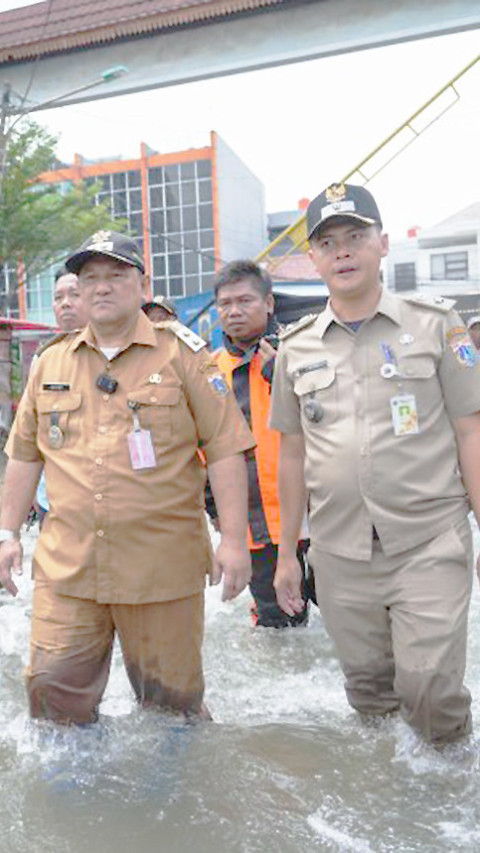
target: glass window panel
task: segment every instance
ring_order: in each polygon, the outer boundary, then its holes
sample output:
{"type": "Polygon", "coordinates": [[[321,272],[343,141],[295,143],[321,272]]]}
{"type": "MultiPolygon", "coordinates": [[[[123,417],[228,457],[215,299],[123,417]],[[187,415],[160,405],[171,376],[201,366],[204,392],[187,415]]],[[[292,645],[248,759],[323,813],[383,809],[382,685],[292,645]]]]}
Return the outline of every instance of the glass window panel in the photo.
{"type": "Polygon", "coordinates": [[[167,284],[165,278],[160,278],[158,279],[154,279],[153,284],[153,295],[167,295],[167,284]]]}
{"type": "Polygon", "coordinates": [[[199,256],[193,252],[187,252],[184,256],[184,268],[186,274],[194,274],[198,273],[199,269],[199,256]]]}
{"type": "Polygon", "coordinates": [[[150,201],[150,207],[153,209],[157,208],[163,209],[164,205],[163,188],[161,187],[151,187],[149,191],[150,201]]]}
{"type": "Polygon", "coordinates": [[[212,228],[213,224],[213,206],[210,204],[199,205],[199,214],[200,228],[205,229],[212,228]]]}
{"type": "Polygon", "coordinates": [[[180,277],[169,278],[169,295],[174,296],[183,296],[184,294],[183,283],[183,279],[180,277]]]}
{"type": "Polygon", "coordinates": [[[212,170],[211,166],[211,162],[208,158],[208,160],[202,160],[196,161],[197,171],[197,175],[199,178],[204,177],[210,177],[212,170]]]}
{"type": "Polygon", "coordinates": [[[186,207],[182,209],[183,229],[185,231],[192,231],[197,229],[197,207],[186,207]]]}
{"type": "Polygon", "coordinates": [[[180,189],[178,184],[172,184],[170,185],[166,185],[165,190],[165,198],[167,207],[178,207],[180,204],[180,189]]]}
{"type": "Polygon", "coordinates": [[[181,252],[176,254],[168,254],[168,264],[169,276],[182,275],[183,270],[182,265],[182,256],[181,252]]]}
{"type": "Polygon", "coordinates": [[[157,211],[152,211],[150,215],[150,221],[152,234],[159,235],[163,234],[165,230],[165,215],[163,211],[157,211]]]}
{"type": "Polygon", "coordinates": [[[205,249],[212,249],[213,251],[215,245],[214,232],[213,230],[205,230],[200,232],[199,239],[200,237],[200,248],[205,249]]]}
{"type": "Polygon", "coordinates": [[[113,183],[113,188],[117,190],[125,189],[126,185],[126,174],[123,172],[119,173],[115,173],[112,175],[113,183]]]}
{"type": "Polygon", "coordinates": [[[127,173],[128,181],[128,185],[130,188],[137,187],[141,187],[141,173],[139,169],[134,171],[130,171],[127,173]]]}
{"type": "Polygon", "coordinates": [[[127,209],[126,202],[126,194],[122,192],[118,192],[113,194],[114,215],[118,217],[126,214],[127,209]]]}
{"type": "Polygon", "coordinates": [[[165,172],[165,183],[178,182],[179,178],[179,172],[178,165],[174,164],[176,165],[164,166],[165,172]]]}
{"type": "Polygon", "coordinates": [[[143,230],[142,213],[132,213],[129,217],[130,229],[134,235],[138,236],[142,236],[143,230]]]}
{"type": "Polygon", "coordinates": [[[202,272],[213,272],[215,267],[215,262],[213,257],[203,255],[201,259],[201,266],[202,272]]]}
{"type": "Polygon", "coordinates": [[[195,182],[191,181],[186,182],[182,182],[181,186],[182,202],[183,205],[196,204],[196,187],[195,182]]]}
{"type": "Polygon", "coordinates": [[[199,242],[198,233],[186,233],[183,237],[183,243],[185,249],[194,250],[198,250],[199,242]]]}
{"type": "Polygon", "coordinates": [[[135,211],[142,211],[142,195],[141,190],[131,190],[129,193],[129,200],[130,210],[135,211]]]}
{"type": "Polygon", "coordinates": [[[212,182],[209,180],[205,180],[203,181],[199,181],[198,184],[199,202],[212,202],[212,182]]]}
{"type": "Polygon", "coordinates": [[[180,170],[182,179],[190,179],[195,177],[195,162],[190,162],[188,163],[181,163],[180,170]]]}
{"type": "Polygon", "coordinates": [[[186,295],[192,295],[200,292],[200,277],[197,275],[190,275],[185,277],[185,289],[186,295]]]}
{"type": "Polygon", "coordinates": [[[149,185],[157,185],[163,183],[164,176],[163,171],[163,167],[153,167],[148,170],[148,181],[149,185]]]}
{"type": "Polygon", "coordinates": [[[165,261],[165,256],[153,255],[153,274],[155,279],[162,279],[165,275],[166,266],[165,261]]]}
{"type": "Polygon", "coordinates": [[[180,232],[181,228],[180,219],[180,208],[171,208],[173,209],[168,209],[166,214],[167,230],[170,233],[176,232],[180,232]]]}
{"type": "Polygon", "coordinates": [[[211,274],[203,274],[202,277],[202,292],[210,291],[211,290],[213,285],[214,275],[210,273],[211,274]]]}
{"type": "Polygon", "coordinates": [[[111,188],[111,179],[110,181],[111,176],[109,175],[102,175],[97,178],[104,190],[110,192],[111,188]]]}
{"type": "Polygon", "coordinates": [[[164,253],[166,250],[166,242],[163,236],[153,235],[152,233],[151,238],[151,249],[152,253],[164,253]]]}
{"type": "Polygon", "coordinates": [[[51,290],[40,290],[40,304],[42,308],[50,308],[52,303],[52,295],[51,290]]]}

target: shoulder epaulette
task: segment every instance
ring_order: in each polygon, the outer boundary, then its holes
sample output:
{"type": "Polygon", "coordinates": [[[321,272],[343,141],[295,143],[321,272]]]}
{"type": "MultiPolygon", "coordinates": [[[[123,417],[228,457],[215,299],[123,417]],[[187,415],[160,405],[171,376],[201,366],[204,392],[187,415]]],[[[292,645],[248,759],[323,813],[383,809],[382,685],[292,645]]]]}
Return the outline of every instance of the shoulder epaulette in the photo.
{"type": "Polygon", "coordinates": [[[76,334],[81,330],[77,329],[72,331],[66,331],[58,333],[48,340],[39,346],[36,352],[37,358],[44,353],[47,349],[63,340],[68,337],[76,334]]]}
{"type": "Polygon", "coordinates": [[[413,295],[403,296],[402,297],[406,302],[423,307],[433,309],[445,313],[449,311],[455,306],[456,302],[455,300],[446,298],[441,296],[429,296],[421,293],[413,295]]]}
{"type": "Polygon", "coordinates": [[[177,320],[173,320],[154,324],[156,328],[168,330],[172,332],[194,352],[200,351],[203,347],[207,346],[207,342],[186,326],[177,320]]]}
{"type": "Polygon", "coordinates": [[[289,324],[283,329],[279,335],[279,339],[283,340],[301,330],[307,327],[317,320],[319,315],[316,313],[312,314],[306,315],[301,318],[293,323],[289,324]]]}

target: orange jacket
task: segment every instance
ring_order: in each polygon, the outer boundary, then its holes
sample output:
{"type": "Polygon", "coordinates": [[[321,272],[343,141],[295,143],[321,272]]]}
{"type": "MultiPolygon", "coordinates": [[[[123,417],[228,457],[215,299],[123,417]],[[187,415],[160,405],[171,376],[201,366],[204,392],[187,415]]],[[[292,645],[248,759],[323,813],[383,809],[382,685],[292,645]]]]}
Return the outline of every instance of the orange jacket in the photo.
{"type": "MultiPolygon", "coordinates": [[[[271,542],[275,544],[279,542],[280,527],[278,493],[278,478],[277,471],[280,441],[280,434],[269,428],[268,423],[270,407],[270,383],[261,375],[262,363],[258,351],[243,369],[248,370],[248,388],[244,388],[243,392],[249,394],[250,424],[257,445],[253,452],[256,470],[256,479],[249,470],[249,550],[256,550],[271,542]],[[267,538],[256,535],[254,517],[258,518],[259,513],[264,520],[268,533],[267,538]]],[[[242,357],[230,353],[223,348],[213,353],[221,370],[225,375],[230,386],[236,391],[233,375],[235,370],[245,364],[242,357]]],[[[241,399],[235,394],[244,412],[241,399]]]]}

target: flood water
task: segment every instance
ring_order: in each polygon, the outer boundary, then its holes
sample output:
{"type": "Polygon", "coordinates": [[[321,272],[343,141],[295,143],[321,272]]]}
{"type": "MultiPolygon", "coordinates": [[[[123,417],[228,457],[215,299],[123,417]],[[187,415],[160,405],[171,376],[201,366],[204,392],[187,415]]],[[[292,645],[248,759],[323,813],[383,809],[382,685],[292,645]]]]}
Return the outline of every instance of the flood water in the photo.
{"type": "Polygon", "coordinates": [[[360,722],[345,701],[339,669],[316,608],[306,630],[253,629],[250,624],[248,592],[231,604],[221,603],[218,588],[208,589],[204,656],[208,704],[215,722],[190,725],[137,709],[117,651],[99,723],[87,729],[66,728],[28,720],[22,673],[27,662],[31,590],[28,567],[37,529],[25,536],[27,559],[19,597],[14,601],[0,591],[0,853],[145,853],[151,851],[206,853],[329,851],[372,853],[419,851],[480,851],[480,594],[475,584],[471,616],[467,683],[472,691],[475,737],[470,748],[453,748],[441,755],[419,741],[399,719],[391,719],[372,729],[360,722]]]}

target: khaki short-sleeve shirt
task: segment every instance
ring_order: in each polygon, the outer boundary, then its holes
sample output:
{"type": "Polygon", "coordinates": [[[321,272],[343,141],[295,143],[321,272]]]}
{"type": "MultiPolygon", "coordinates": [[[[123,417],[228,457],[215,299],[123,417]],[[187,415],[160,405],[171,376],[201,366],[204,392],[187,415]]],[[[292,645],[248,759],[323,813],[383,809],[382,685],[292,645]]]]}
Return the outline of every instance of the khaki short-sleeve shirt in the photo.
{"type": "Polygon", "coordinates": [[[468,502],[459,467],[453,423],[454,419],[480,411],[480,364],[463,322],[446,299],[402,299],[384,290],[374,316],[364,322],[356,332],[337,319],[329,304],[320,316],[285,337],[277,356],[272,396],[271,426],[283,433],[303,433],[306,447],[305,478],[310,500],[310,529],[313,548],[354,559],[370,559],[374,526],[386,555],[394,555],[431,539],[468,512],[468,502]],[[403,396],[418,418],[418,432],[411,423],[403,434],[396,434],[395,421],[403,396]]]}
{"type": "Polygon", "coordinates": [[[210,464],[254,446],[253,438],[216,362],[204,349],[194,352],[176,336],[170,325],[158,329],[141,313],[129,344],[110,362],[97,348],[89,327],[52,344],[40,355],[20,404],[6,449],[10,458],[26,461],[44,460],[50,508],[34,556],[34,578],[49,580],[58,593],[105,602],[137,604],[181,598],[202,591],[211,563],[211,547],[204,514],[205,463],[210,464]],[[133,471],[127,438],[134,428],[134,412],[140,427],[151,434],[156,467],[133,471]],[[102,373],[119,383],[112,394],[99,388],[96,383],[102,373]],[[51,426],[61,431],[60,446],[52,446],[51,426]]]}

